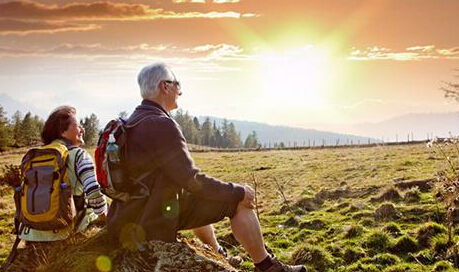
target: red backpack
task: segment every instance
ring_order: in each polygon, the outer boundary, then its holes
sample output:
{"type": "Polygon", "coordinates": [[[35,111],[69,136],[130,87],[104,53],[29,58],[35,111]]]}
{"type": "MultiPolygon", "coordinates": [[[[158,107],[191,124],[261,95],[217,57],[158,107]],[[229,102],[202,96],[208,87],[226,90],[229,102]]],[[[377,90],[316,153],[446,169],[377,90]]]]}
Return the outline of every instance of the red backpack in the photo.
{"type": "Polygon", "coordinates": [[[103,193],[111,198],[125,202],[134,199],[149,197],[149,191],[147,186],[142,181],[156,169],[153,169],[135,178],[130,177],[125,169],[125,163],[124,156],[127,151],[127,134],[128,130],[136,126],[146,119],[151,116],[143,116],[136,122],[129,124],[124,120],[120,118],[112,120],[108,123],[99,137],[98,144],[95,151],[95,160],[97,180],[101,187],[103,193]],[[109,143],[109,138],[111,134],[113,135],[119,148],[120,163],[112,163],[108,158],[107,151],[107,147],[109,143]],[[133,191],[134,186],[141,188],[138,190],[139,194],[134,195],[129,192],[133,191]]]}

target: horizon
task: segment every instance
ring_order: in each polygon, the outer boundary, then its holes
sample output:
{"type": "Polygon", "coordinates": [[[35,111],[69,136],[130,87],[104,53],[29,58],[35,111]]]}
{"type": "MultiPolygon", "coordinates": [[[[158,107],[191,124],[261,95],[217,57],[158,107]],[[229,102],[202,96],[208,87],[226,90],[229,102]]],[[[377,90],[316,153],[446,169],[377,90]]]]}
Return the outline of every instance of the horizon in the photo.
{"type": "MultiPolygon", "coordinates": [[[[0,102],[26,109],[45,118],[56,106],[69,104],[77,108],[79,119],[95,112],[102,124],[123,111],[131,112],[141,100],[136,81],[137,73],[146,65],[156,61],[166,61],[183,84],[183,94],[178,101],[179,107],[194,116],[210,116],[235,120],[246,120],[273,125],[313,129],[328,127],[334,132],[343,133],[342,127],[366,123],[376,123],[412,113],[443,113],[458,112],[459,103],[445,98],[440,88],[443,82],[457,82],[456,71],[459,67],[459,37],[452,26],[459,24],[459,20],[454,11],[459,9],[459,2],[454,0],[433,1],[398,0],[298,1],[227,0],[211,1],[195,0],[155,1],[147,0],[103,2],[88,0],[75,2],[50,0],[13,2],[0,0],[0,102]]],[[[10,116],[15,112],[6,112],[10,116]]]]}

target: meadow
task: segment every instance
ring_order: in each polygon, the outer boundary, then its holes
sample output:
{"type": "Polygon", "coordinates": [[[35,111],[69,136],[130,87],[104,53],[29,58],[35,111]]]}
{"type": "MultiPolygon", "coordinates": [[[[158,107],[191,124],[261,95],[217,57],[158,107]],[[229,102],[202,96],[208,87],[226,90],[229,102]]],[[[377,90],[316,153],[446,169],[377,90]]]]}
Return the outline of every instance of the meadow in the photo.
{"type": "MultiPolygon", "coordinates": [[[[447,167],[445,159],[424,144],[382,146],[367,147],[316,148],[296,150],[281,150],[238,152],[193,152],[196,165],[205,172],[222,180],[248,184],[257,187],[258,212],[266,244],[270,251],[286,262],[306,265],[310,271],[382,271],[387,272],[410,271],[457,271],[458,257],[457,235],[453,235],[453,241],[448,242],[445,204],[436,198],[436,173],[447,167]]],[[[0,262],[4,261],[14,240],[11,230],[14,207],[10,189],[3,185],[0,191],[0,262]]],[[[252,271],[253,267],[247,256],[231,234],[228,219],[215,225],[218,239],[231,253],[241,255],[245,261],[239,269],[243,271],[252,271]]],[[[19,163],[24,150],[0,154],[0,165],[19,163]]],[[[191,233],[183,231],[182,236],[191,237],[191,233]]],[[[88,237],[98,232],[96,228],[88,237]]]]}

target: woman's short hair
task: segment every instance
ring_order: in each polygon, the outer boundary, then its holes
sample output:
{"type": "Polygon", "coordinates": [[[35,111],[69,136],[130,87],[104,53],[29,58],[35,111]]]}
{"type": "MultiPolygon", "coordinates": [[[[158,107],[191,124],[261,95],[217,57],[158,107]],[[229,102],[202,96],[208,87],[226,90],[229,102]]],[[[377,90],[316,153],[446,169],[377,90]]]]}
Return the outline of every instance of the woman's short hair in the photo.
{"type": "Polygon", "coordinates": [[[53,110],[45,122],[41,135],[44,144],[48,144],[57,139],[61,138],[61,134],[68,129],[71,121],[71,117],[76,115],[76,108],[69,106],[61,106],[53,110]]]}
{"type": "Polygon", "coordinates": [[[153,99],[157,97],[159,93],[159,87],[158,89],[159,83],[163,80],[175,80],[172,78],[171,72],[167,66],[163,63],[156,63],[147,66],[142,69],[139,74],[137,78],[140,89],[141,95],[143,99],[153,99]]]}

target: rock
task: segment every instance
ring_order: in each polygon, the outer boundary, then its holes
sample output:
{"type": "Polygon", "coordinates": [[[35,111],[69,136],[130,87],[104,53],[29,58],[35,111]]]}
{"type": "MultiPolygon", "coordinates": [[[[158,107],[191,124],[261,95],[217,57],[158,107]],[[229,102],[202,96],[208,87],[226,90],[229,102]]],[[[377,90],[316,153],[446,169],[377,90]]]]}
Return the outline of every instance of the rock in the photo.
{"type": "Polygon", "coordinates": [[[229,265],[223,256],[214,252],[199,241],[192,239],[183,239],[179,242],[169,243],[158,241],[150,241],[143,243],[143,250],[132,250],[118,247],[115,241],[108,236],[105,230],[101,230],[91,237],[80,235],[64,241],[41,243],[18,250],[18,255],[8,271],[50,271],[92,271],[145,272],[150,271],[173,272],[228,272],[239,271],[229,265]],[[98,261],[102,256],[102,262],[98,261]],[[105,269],[97,269],[101,267],[105,269]]]}

